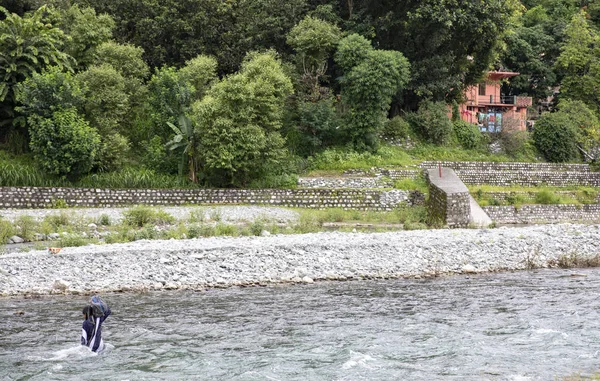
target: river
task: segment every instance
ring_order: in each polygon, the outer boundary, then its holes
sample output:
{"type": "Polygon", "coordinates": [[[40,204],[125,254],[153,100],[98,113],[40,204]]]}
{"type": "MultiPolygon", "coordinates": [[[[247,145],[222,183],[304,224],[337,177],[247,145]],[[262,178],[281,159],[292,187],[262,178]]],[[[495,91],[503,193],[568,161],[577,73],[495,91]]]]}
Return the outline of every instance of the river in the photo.
{"type": "Polygon", "coordinates": [[[591,374],[600,369],[600,300],[600,269],[582,270],[551,270],[420,279],[409,279],[382,281],[322,282],[306,285],[219,289],[197,292],[186,291],[112,294],[103,295],[114,311],[102,327],[108,350],[98,356],[78,345],[81,323],[81,309],[89,298],[82,296],[57,296],[37,298],[0,298],[0,380],[334,380],[554,380],[578,373],[591,374]]]}

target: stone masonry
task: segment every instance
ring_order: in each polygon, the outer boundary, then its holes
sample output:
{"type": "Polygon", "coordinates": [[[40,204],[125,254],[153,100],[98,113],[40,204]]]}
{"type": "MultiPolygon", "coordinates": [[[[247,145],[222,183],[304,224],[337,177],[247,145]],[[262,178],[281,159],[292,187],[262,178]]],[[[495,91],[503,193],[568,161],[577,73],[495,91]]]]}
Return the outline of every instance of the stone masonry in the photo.
{"type": "Polygon", "coordinates": [[[61,199],[69,207],[115,207],[141,204],[152,205],[227,204],[262,205],[321,209],[335,207],[357,210],[369,210],[388,211],[409,200],[409,192],[400,190],[381,191],[375,190],[294,189],[290,190],[268,189],[255,190],[239,189],[154,189],[150,190],[128,189],[53,188],[31,187],[0,187],[0,208],[49,208],[61,199]]]}

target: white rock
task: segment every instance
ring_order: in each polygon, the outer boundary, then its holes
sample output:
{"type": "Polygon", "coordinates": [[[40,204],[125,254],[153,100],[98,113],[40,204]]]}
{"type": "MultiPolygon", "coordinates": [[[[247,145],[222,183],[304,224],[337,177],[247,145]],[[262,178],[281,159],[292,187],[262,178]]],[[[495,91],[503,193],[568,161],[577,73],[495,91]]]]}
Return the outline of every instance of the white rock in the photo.
{"type": "Polygon", "coordinates": [[[97,225],[93,223],[90,223],[88,226],[89,229],[91,230],[95,230],[97,229],[97,225]]]}
{"type": "Polygon", "coordinates": [[[464,273],[475,273],[477,272],[476,268],[472,265],[470,264],[466,264],[468,265],[463,266],[461,270],[464,273]]]}
{"type": "Polygon", "coordinates": [[[48,235],[48,239],[52,240],[56,240],[60,238],[60,234],[56,233],[52,233],[48,235]]]}
{"type": "Polygon", "coordinates": [[[10,241],[11,241],[16,244],[20,243],[24,243],[25,241],[24,239],[20,237],[15,235],[15,236],[10,237],[10,241]]]}
{"type": "Polygon", "coordinates": [[[260,235],[264,237],[266,236],[270,236],[271,234],[271,233],[265,230],[262,230],[260,234],[260,235]]]}
{"type": "Polygon", "coordinates": [[[302,278],[302,282],[305,283],[309,283],[307,284],[314,283],[314,280],[311,278],[307,276],[306,276],[302,278]]]}
{"type": "Polygon", "coordinates": [[[69,288],[70,285],[71,284],[61,279],[56,279],[53,284],[53,288],[58,290],[65,291],[69,288]]]}

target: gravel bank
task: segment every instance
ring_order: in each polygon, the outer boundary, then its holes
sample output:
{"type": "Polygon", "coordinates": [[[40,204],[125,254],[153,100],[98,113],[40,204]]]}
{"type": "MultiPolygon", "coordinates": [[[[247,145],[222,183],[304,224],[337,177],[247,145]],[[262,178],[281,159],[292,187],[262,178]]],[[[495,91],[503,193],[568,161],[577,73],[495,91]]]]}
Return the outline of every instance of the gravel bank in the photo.
{"type": "MultiPolygon", "coordinates": [[[[257,206],[180,206],[176,207],[152,207],[155,209],[161,209],[179,220],[190,218],[190,213],[201,211],[205,216],[206,220],[213,220],[217,216],[222,222],[229,222],[252,221],[258,218],[267,218],[279,222],[292,222],[297,220],[299,216],[297,212],[289,209],[281,208],[257,206]]],[[[13,222],[18,216],[25,215],[31,216],[38,220],[42,220],[46,217],[52,215],[59,215],[64,212],[70,216],[86,218],[92,221],[96,221],[103,215],[107,215],[113,223],[117,223],[121,221],[123,217],[123,212],[131,208],[70,208],[66,209],[0,209],[0,217],[1,217],[13,222]]]]}
{"type": "Polygon", "coordinates": [[[408,277],[523,269],[553,265],[561,256],[575,254],[585,257],[594,257],[600,254],[600,226],[564,224],[482,230],[469,229],[408,231],[388,233],[325,233],[260,237],[225,238],[221,237],[172,241],[137,241],[133,243],[66,248],[58,254],[48,254],[45,250],[0,255],[0,296],[36,294],[107,292],[164,289],[199,289],[274,283],[303,282],[308,283],[319,280],[338,280],[389,277],[408,277]]]}

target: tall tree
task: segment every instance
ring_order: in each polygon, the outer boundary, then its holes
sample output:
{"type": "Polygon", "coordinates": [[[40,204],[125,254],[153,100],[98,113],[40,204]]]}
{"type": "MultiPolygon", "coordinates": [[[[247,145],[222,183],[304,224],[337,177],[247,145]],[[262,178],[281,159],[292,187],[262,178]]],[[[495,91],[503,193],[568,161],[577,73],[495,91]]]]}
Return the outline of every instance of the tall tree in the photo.
{"type": "Polygon", "coordinates": [[[283,110],[285,101],[292,91],[292,83],[284,73],[280,63],[272,52],[261,54],[250,54],[239,73],[227,77],[212,88],[204,99],[194,104],[192,117],[196,124],[200,142],[200,153],[206,174],[211,184],[221,186],[243,186],[253,179],[266,174],[270,171],[276,172],[285,156],[284,141],[279,131],[282,125],[283,110]]]}
{"type": "Polygon", "coordinates": [[[340,79],[342,101],[348,108],[345,112],[346,128],[355,147],[360,150],[376,150],[378,145],[378,134],[383,128],[393,98],[407,84],[410,77],[408,60],[398,51],[374,50],[369,41],[361,36],[355,34],[347,37],[340,41],[335,57],[336,62],[344,69],[343,75],[340,79]]]}
{"type": "Polygon", "coordinates": [[[31,14],[21,17],[14,13],[10,13],[4,8],[0,7],[0,13],[4,14],[5,19],[0,22],[0,139],[5,138],[15,116],[15,90],[18,83],[22,82],[36,72],[40,72],[49,65],[55,65],[71,69],[72,58],[61,50],[64,33],[59,29],[45,22],[44,16],[47,11],[47,7],[42,7],[31,14]]]}
{"type": "Polygon", "coordinates": [[[573,17],[566,31],[567,35],[567,39],[561,49],[561,53],[556,64],[559,71],[564,75],[561,86],[561,97],[576,100],[582,101],[592,108],[598,113],[600,113],[600,37],[589,24],[586,18],[586,14],[583,10],[573,17]]]}

